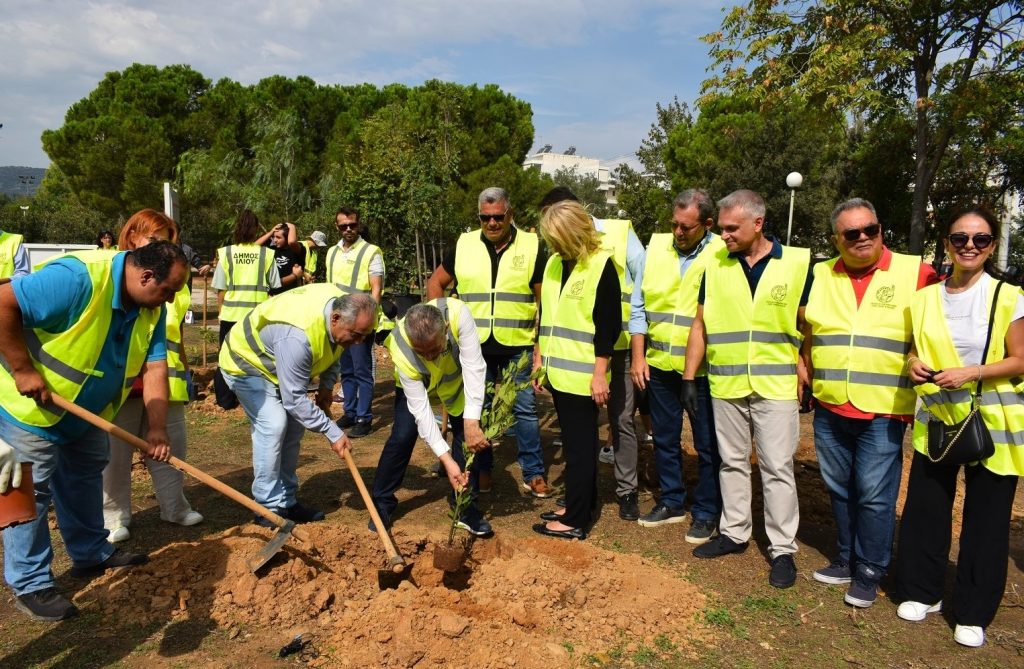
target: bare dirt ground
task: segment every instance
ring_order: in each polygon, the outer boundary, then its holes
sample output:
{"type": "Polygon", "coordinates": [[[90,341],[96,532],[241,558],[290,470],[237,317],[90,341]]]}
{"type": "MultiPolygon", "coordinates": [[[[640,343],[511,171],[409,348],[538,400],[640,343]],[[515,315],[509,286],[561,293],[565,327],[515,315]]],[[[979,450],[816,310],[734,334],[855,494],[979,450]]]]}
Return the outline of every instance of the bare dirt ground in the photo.
{"type": "MultiPolygon", "coordinates": [[[[83,614],[60,624],[36,623],[15,610],[8,590],[0,598],[0,667],[189,666],[270,667],[290,665],[372,667],[943,667],[1024,667],[1024,500],[1019,492],[1011,534],[1010,574],[1003,603],[983,649],[967,650],[952,642],[951,620],[939,615],[915,625],[897,619],[888,581],[875,607],[859,611],[842,604],[843,589],[813,583],[809,573],[827,562],[834,542],[831,515],[814,456],[810,420],[805,416],[797,466],[801,513],[798,585],[782,592],[768,586],[758,482],[755,479],[755,543],[746,553],[709,562],[693,559],[683,538],[688,522],[650,530],[618,519],[611,468],[603,464],[599,472],[603,512],[587,543],[540,538],[529,530],[540,512],[554,508],[553,500],[536,500],[524,492],[514,459],[515,441],[506,438],[497,455],[494,491],[480,499],[497,532],[495,538],[475,541],[465,569],[446,576],[432,567],[432,546],[446,537],[446,481],[431,476],[432,454],[420,444],[407,474],[393,531],[399,550],[412,565],[411,578],[396,589],[379,589],[376,572],[386,561],[377,536],[366,530],[366,510],[346,468],[328,449],[322,437],[306,436],[300,462],[301,500],[327,510],[327,521],[305,526],[312,538],[308,545],[294,540],[255,577],[244,564],[272,533],[252,524],[250,512],[194,481],[186,482],[186,495],[207,521],[187,529],[160,522],[148,475],[140,464],[134,474],[135,514],[127,549],[151,552],[148,566],[108,574],[90,582],[72,579],[52,514],[58,588],[73,597],[83,614]],[[294,652],[281,659],[280,650],[301,634],[294,652]]],[[[224,413],[207,398],[189,407],[190,461],[247,494],[251,479],[249,426],[240,409],[224,413]]],[[[354,457],[368,485],[391,422],[393,388],[382,360],[373,434],[357,441],[354,457]]],[[[560,484],[564,465],[546,399],[541,404],[545,456],[554,485],[560,484]]],[[[687,443],[684,468],[692,484],[695,458],[687,443]]],[[[643,512],[655,504],[649,485],[640,497],[643,512]]],[[[650,451],[642,448],[643,467],[650,473],[650,451]]],[[[948,590],[952,589],[954,550],[948,575],[948,590]]]]}

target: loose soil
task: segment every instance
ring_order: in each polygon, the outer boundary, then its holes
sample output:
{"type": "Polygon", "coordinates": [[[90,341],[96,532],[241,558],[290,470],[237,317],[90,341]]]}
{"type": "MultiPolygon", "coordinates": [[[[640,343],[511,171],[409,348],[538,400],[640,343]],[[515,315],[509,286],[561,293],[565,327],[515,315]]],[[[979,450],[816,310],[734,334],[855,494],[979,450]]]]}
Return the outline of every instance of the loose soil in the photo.
{"type": "MultiPolygon", "coordinates": [[[[306,545],[293,538],[256,576],[244,564],[272,535],[253,524],[250,512],[189,479],[185,493],[207,521],[188,529],[160,522],[148,474],[139,462],[133,473],[135,514],[127,549],[150,552],[151,563],[84,583],[66,575],[69,564],[51,514],[58,590],[72,596],[83,614],[61,624],[36,623],[15,610],[9,591],[0,597],[0,667],[187,666],[274,667],[287,665],[373,667],[876,667],[1024,667],[1024,492],[1019,491],[1013,518],[1007,591],[984,648],[969,651],[953,644],[950,618],[939,615],[915,625],[898,620],[889,597],[893,584],[887,578],[875,607],[860,611],[842,604],[843,588],[813,583],[809,573],[826,563],[834,547],[833,521],[816,463],[809,417],[804,415],[796,468],[801,510],[797,586],[781,592],[768,586],[759,479],[754,480],[755,539],[747,553],[709,562],[693,559],[683,538],[688,522],[650,530],[618,519],[611,467],[600,465],[601,516],[586,543],[540,538],[529,530],[540,512],[554,508],[552,500],[535,500],[522,489],[512,440],[507,438],[497,452],[493,492],[479,501],[496,529],[496,537],[473,542],[465,569],[447,575],[432,567],[432,546],[446,537],[446,481],[429,475],[433,458],[426,446],[418,445],[399,498],[393,533],[399,550],[412,565],[410,577],[395,589],[379,589],[376,571],[385,567],[385,554],[376,535],[366,530],[367,513],[346,469],[315,435],[305,437],[299,470],[301,500],[329,512],[326,521],[305,526],[312,540],[306,545]],[[298,637],[294,652],[281,659],[280,650],[298,637]]],[[[247,494],[251,479],[249,424],[240,410],[221,411],[208,396],[188,407],[190,461],[247,494]]],[[[374,433],[356,442],[354,457],[368,486],[391,422],[393,393],[387,356],[379,358],[374,433]]],[[[540,399],[542,438],[551,481],[560,486],[564,464],[549,400],[540,399]]],[[[655,482],[650,446],[641,447],[642,511],[653,507],[655,482]]],[[[684,470],[692,487],[696,462],[692,448],[684,437],[684,470]]],[[[952,590],[956,545],[948,569],[947,593],[952,590]]]]}

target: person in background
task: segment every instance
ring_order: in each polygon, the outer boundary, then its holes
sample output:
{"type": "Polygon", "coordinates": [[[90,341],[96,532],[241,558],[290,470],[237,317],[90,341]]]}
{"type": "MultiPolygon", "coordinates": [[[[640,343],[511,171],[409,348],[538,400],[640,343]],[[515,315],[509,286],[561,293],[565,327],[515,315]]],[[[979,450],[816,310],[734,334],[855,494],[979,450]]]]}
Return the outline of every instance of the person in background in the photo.
{"type": "MultiPolygon", "coordinates": [[[[179,290],[166,309],[166,339],[168,378],[168,397],[166,427],[171,454],[180,459],[186,459],[187,445],[185,406],[189,399],[187,357],[183,351],[182,322],[190,302],[190,292],[186,284],[179,290]]],[[[131,472],[135,449],[128,443],[111,435],[109,460],[103,471],[103,510],[104,526],[110,533],[108,540],[114,544],[130,539],[131,507],[131,472]]],[[[191,526],[202,522],[203,516],[192,509],[183,492],[184,474],[166,462],[144,459],[151,477],[162,520],[184,526],[191,526]]],[[[119,235],[118,248],[131,251],[155,241],[178,242],[176,224],[165,215],[151,208],[136,213],[126,222],[119,235]]],[[[145,435],[148,431],[148,416],[143,401],[142,377],[136,379],[126,400],[115,417],[114,424],[134,435],[145,435]]]]}
{"type": "Polygon", "coordinates": [[[24,247],[22,235],[0,230],[0,280],[28,275],[30,270],[28,254],[24,247]]]}
{"type": "MultiPolygon", "coordinates": [[[[610,375],[609,365],[615,343],[622,330],[620,281],[611,254],[601,246],[601,239],[586,209],[579,202],[564,200],[543,209],[540,222],[541,234],[553,252],[546,264],[542,286],[540,337],[534,356],[534,370],[543,369],[547,387],[552,395],[562,432],[565,461],[566,507],[540,515],[545,522],[533,525],[533,531],[546,536],[567,539],[586,539],[597,501],[598,410],[608,403],[610,375]]],[[[534,381],[536,389],[540,389],[539,380],[534,381]]]]}
{"type": "Polygon", "coordinates": [[[325,278],[325,263],[321,261],[326,253],[322,250],[328,246],[326,234],[318,230],[312,232],[307,240],[304,240],[302,243],[306,250],[304,273],[304,283],[324,282],[325,278]]]}
{"type": "Polygon", "coordinates": [[[114,236],[110,230],[101,230],[97,236],[96,244],[98,249],[114,250],[115,252],[118,248],[114,242],[114,236]]]}
{"type": "Polygon", "coordinates": [[[285,222],[276,226],[256,240],[256,244],[262,246],[268,246],[274,250],[274,260],[280,279],[280,286],[270,288],[269,295],[273,296],[303,285],[305,257],[306,249],[298,240],[295,225],[289,222],[285,222]]]}
{"type": "Polygon", "coordinates": [[[997,614],[1006,584],[1011,515],[1018,479],[1024,471],[1024,297],[1017,285],[1003,284],[995,296],[1000,275],[991,261],[1000,237],[999,220],[984,208],[973,208],[954,216],[944,240],[945,253],[952,259],[952,274],[941,283],[924,288],[915,295],[911,307],[913,343],[909,358],[909,375],[922,402],[913,426],[913,453],[906,500],[900,525],[896,571],[897,596],[902,600],[896,615],[907,621],[922,621],[927,614],[941,611],[949,554],[957,481],[962,471],[965,488],[955,587],[951,600],[954,641],[973,648],[985,644],[985,630],[997,614]],[[928,454],[928,422],[936,419],[953,426],[968,417],[978,384],[982,384],[980,415],[995,444],[993,456],[963,467],[932,461],[928,454]],[[982,359],[990,327],[991,337],[986,358],[982,359]]]}

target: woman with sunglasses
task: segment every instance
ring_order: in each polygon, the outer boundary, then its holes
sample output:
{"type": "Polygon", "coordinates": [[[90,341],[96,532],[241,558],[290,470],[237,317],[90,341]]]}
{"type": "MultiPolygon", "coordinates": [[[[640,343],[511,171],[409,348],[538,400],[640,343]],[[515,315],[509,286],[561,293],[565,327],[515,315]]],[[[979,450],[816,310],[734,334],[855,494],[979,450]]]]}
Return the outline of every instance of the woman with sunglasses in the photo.
{"type": "MultiPolygon", "coordinates": [[[[911,310],[914,346],[908,359],[909,375],[929,412],[947,417],[946,424],[963,420],[969,413],[977,383],[984,381],[980,414],[995,443],[994,456],[964,467],[965,492],[952,615],[956,625],[954,641],[973,648],[985,644],[984,630],[995,616],[1005,588],[1009,543],[1009,522],[1018,478],[1024,471],[1024,366],[1024,299],[1018,286],[1004,284],[998,293],[987,356],[982,360],[989,329],[989,316],[1000,274],[993,268],[991,258],[999,238],[999,221],[985,209],[974,208],[954,217],[943,245],[952,262],[952,274],[943,282],[917,292],[911,310]]],[[[906,502],[901,522],[896,575],[900,605],[896,614],[905,620],[920,621],[929,613],[941,612],[944,579],[951,540],[952,512],[960,466],[932,462],[927,453],[927,412],[920,408],[913,428],[913,454],[906,502]]]]}

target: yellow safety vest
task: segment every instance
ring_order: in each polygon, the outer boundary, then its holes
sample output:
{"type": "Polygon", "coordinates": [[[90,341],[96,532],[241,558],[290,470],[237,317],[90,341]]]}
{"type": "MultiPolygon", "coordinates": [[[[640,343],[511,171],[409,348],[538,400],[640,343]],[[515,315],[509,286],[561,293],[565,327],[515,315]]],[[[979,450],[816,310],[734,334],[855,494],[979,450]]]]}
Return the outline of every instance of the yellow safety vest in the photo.
{"type": "Polygon", "coordinates": [[[427,360],[417,355],[410,342],[404,318],[399,320],[385,342],[395,366],[394,378],[397,387],[401,387],[399,371],[411,379],[422,382],[430,398],[443,402],[451,415],[459,416],[463,414],[465,401],[460,356],[458,322],[463,303],[458,299],[441,297],[426,303],[440,310],[448,326],[447,331],[448,345],[442,355],[436,360],[427,360]]]}
{"type": "Polygon", "coordinates": [[[324,315],[325,305],[344,294],[335,284],[326,283],[302,286],[271,298],[251,311],[239,324],[232,328],[219,353],[219,366],[223,372],[237,376],[262,376],[274,383],[278,383],[275,358],[266,349],[259,335],[262,328],[272,324],[288,324],[303,330],[312,350],[311,379],[329,369],[341,356],[343,348],[331,340],[324,315]]]}
{"type": "MultiPolygon", "coordinates": [[[[654,233],[651,238],[646,252],[642,290],[648,327],[646,359],[649,365],[662,370],[682,373],[685,366],[685,353],[687,340],[697,308],[697,299],[706,261],[725,245],[718,236],[714,235],[687,268],[685,276],[679,275],[679,254],[675,247],[674,235],[670,233],[654,233]]],[[[706,375],[706,369],[703,363],[699,375],[706,375]]]]}
{"type": "MultiPolygon", "coordinates": [[[[36,328],[23,328],[23,335],[34,366],[41,374],[50,390],[73,402],[90,376],[102,374],[95,369],[110,327],[114,294],[114,278],[112,274],[113,255],[108,251],[95,250],[68,254],[84,263],[92,283],[92,291],[89,301],[75,323],[61,333],[50,333],[36,328]]],[[[104,418],[111,421],[125,400],[146,359],[153,334],[159,324],[162,308],[140,308],[130,335],[128,353],[125,363],[122,390],[99,414],[104,418]]],[[[45,409],[30,398],[20,395],[6,365],[0,365],[0,404],[16,419],[28,425],[46,428],[57,423],[65,413],[52,405],[45,409]]]]}
{"type": "Polygon", "coordinates": [[[797,314],[810,260],[808,249],[783,246],[783,256],[769,261],[752,297],[744,271],[739,264],[743,259],[730,257],[727,247],[719,249],[707,263],[705,271],[705,299],[703,315],[706,330],[708,375],[712,397],[726,399],[743,398],[755,393],[766,399],[797,400],[797,364],[802,337],[797,325],[797,314]]]}
{"type": "Polygon", "coordinates": [[[23,235],[0,231],[0,278],[12,277],[14,270],[14,260],[18,249],[21,245],[23,241],[23,235]]]}
{"type": "Polygon", "coordinates": [[[516,230],[509,247],[499,258],[497,276],[492,286],[492,271],[487,247],[479,231],[462,233],[456,245],[455,272],[459,299],[467,305],[473,315],[481,343],[486,341],[493,331],[495,340],[507,346],[530,346],[534,343],[537,306],[531,280],[535,270],[539,247],[538,234],[516,230]]]}
{"type": "MultiPolygon", "coordinates": [[[[589,397],[596,359],[593,342],[596,331],[593,316],[597,288],[610,255],[605,249],[593,253],[585,264],[576,263],[563,289],[561,280],[563,269],[562,257],[555,253],[547,260],[542,287],[542,302],[540,336],[540,349],[547,381],[556,389],[568,393],[589,397]]],[[[610,370],[607,375],[610,381],[610,370]]]]}
{"type": "Polygon", "coordinates": [[[326,263],[326,282],[337,284],[345,293],[370,293],[370,283],[369,266],[373,256],[382,254],[380,248],[367,242],[360,237],[347,253],[343,253],[337,244],[328,251],[326,263]]]}
{"type": "Polygon", "coordinates": [[[267,273],[274,260],[273,251],[265,247],[254,244],[237,244],[218,248],[218,261],[224,269],[227,285],[220,314],[220,320],[234,323],[242,320],[251,309],[264,302],[267,298],[270,287],[266,278],[267,273]]]}
{"type": "Polygon", "coordinates": [[[612,258],[619,281],[621,301],[622,323],[622,330],[614,346],[614,350],[628,350],[630,346],[630,339],[628,331],[628,325],[631,307],[632,284],[627,278],[626,272],[628,235],[632,228],[631,220],[615,219],[602,219],[603,229],[601,236],[601,243],[602,249],[607,250],[612,258]]]}
{"type": "Polygon", "coordinates": [[[892,415],[912,415],[917,398],[905,369],[911,338],[910,304],[916,291],[921,262],[920,257],[893,253],[889,269],[875,269],[859,307],[850,277],[834,271],[838,258],[816,265],[805,316],[812,329],[813,394],[818,399],[833,405],[843,405],[848,401],[863,412],[892,415]]]}
{"type": "Polygon", "coordinates": [[[174,301],[167,306],[166,327],[166,342],[169,383],[169,400],[176,402],[187,402],[189,398],[187,385],[186,368],[183,360],[182,335],[182,323],[191,303],[191,293],[186,283],[175,296],[174,301]]]}
{"type": "MultiPolygon", "coordinates": [[[[995,447],[995,454],[981,464],[998,475],[1024,475],[1024,380],[1016,377],[983,381],[980,413],[992,436],[995,447]]],[[[922,288],[916,295],[911,306],[914,340],[919,357],[932,369],[943,369],[963,366],[952,341],[943,311],[941,294],[943,283],[922,288]]],[[[970,413],[976,385],[972,383],[951,392],[931,383],[924,383],[914,387],[923,402],[916,413],[912,436],[914,449],[927,455],[927,421],[937,419],[951,425],[963,420],[970,413]]],[[[1020,291],[1018,287],[1006,283],[1001,289],[993,323],[992,336],[985,364],[991,364],[1006,358],[1005,339],[1020,291]]],[[[990,310],[995,286],[995,281],[989,283],[987,301],[990,310]]]]}
{"type": "Polygon", "coordinates": [[[306,246],[305,263],[305,271],[312,275],[316,272],[319,256],[319,246],[314,242],[310,240],[307,240],[302,243],[306,246]]]}

